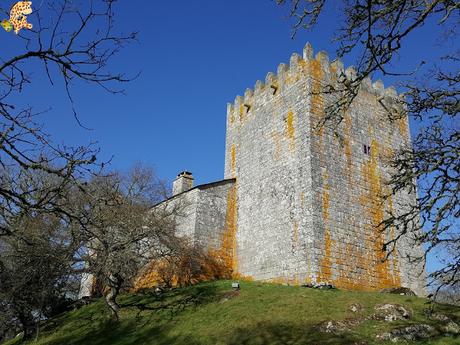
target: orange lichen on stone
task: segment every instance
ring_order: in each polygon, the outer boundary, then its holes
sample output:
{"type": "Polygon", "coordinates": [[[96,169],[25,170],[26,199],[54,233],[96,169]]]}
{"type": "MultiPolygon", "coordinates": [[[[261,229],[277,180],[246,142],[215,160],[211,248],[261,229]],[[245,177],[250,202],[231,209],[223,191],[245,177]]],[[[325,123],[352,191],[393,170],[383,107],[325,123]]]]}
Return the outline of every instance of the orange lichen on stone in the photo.
{"type": "Polygon", "coordinates": [[[386,252],[382,250],[385,239],[381,224],[384,219],[384,205],[382,197],[382,186],[378,163],[379,151],[379,147],[376,140],[372,140],[371,145],[371,156],[368,162],[363,165],[363,180],[368,182],[369,187],[367,193],[363,193],[361,200],[364,211],[369,222],[367,228],[367,242],[372,244],[371,250],[373,255],[373,271],[374,285],[375,289],[391,287],[399,285],[399,272],[390,269],[390,262],[386,257],[386,252]]]}
{"type": "Polygon", "coordinates": [[[295,71],[290,70],[287,74],[286,72],[284,83],[287,86],[293,84],[299,80],[301,76],[295,71]]]}
{"type": "Polygon", "coordinates": [[[372,269],[372,261],[368,253],[357,246],[349,243],[336,243],[334,255],[337,268],[336,275],[333,277],[332,282],[337,287],[346,289],[364,291],[373,290],[371,283],[372,269]]]}
{"type": "MultiPolygon", "coordinates": [[[[165,263],[153,261],[147,265],[135,280],[133,289],[136,291],[140,289],[151,288],[160,285],[162,281],[158,268],[165,263]]],[[[177,282],[172,282],[173,284],[177,282]]]]}
{"type": "Polygon", "coordinates": [[[225,228],[222,237],[221,247],[219,251],[220,256],[222,257],[225,263],[226,267],[230,268],[233,272],[237,273],[237,249],[236,244],[237,222],[237,184],[235,183],[228,192],[227,199],[227,206],[225,224],[225,228]]]}
{"type": "Polygon", "coordinates": [[[241,121],[245,120],[244,119],[245,112],[245,108],[243,104],[240,104],[238,111],[239,115],[240,122],[241,121]]]}
{"type": "Polygon", "coordinates": [[[332,79],[334,82],[337,78],[337,68],[334,64],[330,64],[329,67],[330,74],[332,78],[332,79]]]}
{"type": "MultiPolygon", "coordinates": [[[[298,286],[307,281],[307,277],[303,283],[301,280],[300,275],[293,274],[293,275],[280,276],[278,277],[271,278],[267,280],[266,281],[273,284],[283,285],[298,286]]],[[[308,277],[308,282],[310,282],[310,280],[308,277]]]]}
{"type": "Polygon", "coordinates": [[[294,134],[294,113],[291,111],[293,110],[289,110],[287,114],[286,123],[286,135],[290,140],[290,147],[291,151],[293,149],[295,145],[294,134]]]}
{"type": "Polygon", "coordinates": [[[234,113],[234,111],[232,110],[229,115],[229,118],[230,124],[233,124],[235,120],[234,113]]]}
{"type": "Polygon", "coordinates": [[[288,285],[289,283],[289,278],[287,277],[276,277],[274,278],[269,279],[266,281],[273,284],[284,285],[288,285]]]}
{"type": "Polygon", "coordinates": [[[324,255],[321,261],[320,272],[319,270],[318,277],[318,281],[321,282],[331,282],[332,280],[332,266],[331,255],[332,241],[331,236],[329,230],[325,229],[324,240],[324,255]]]}
{"type": "Polygon", "coordinates": [[[324,187],[324,189],[322,195],[322,213],[324,222],[326,223],[328,222],[329,214],[329,189],[327,183],[324,187]]]}
{"type": "MultiPolygon", "coordinates": [[[[319,167],[325,166],[325,151],[323,133],[324,135],[324,127],[321,123],[324,117],[324,100],[321,93],[322,89],[323,71],[320,61],[316,60],[310,60],[305,64],[305,69],[311,78],[312,85],[311,94],[311,102],[310,106],[312,123],[311,127],[312,133],[316,134],[317,145],[314,150],[318,153],[319,167]]],[[[328,176],[327,172],[322,174],[323,187],[323,191],[317,191],[318,198],[322,203],[322,216],[324,224],[324,255],[320,263],[319,271],[317,275],[317,280],[322,281],[329,281],[331,278],[331,263],[330,259],[331,243],[330,233],[328,228],[329,208],[329,187],[327,183],[328,176]]]]}
{"type": "MultiPolygon", "coordinates": [[[[327,173],[323,173],[323,188],[321,196],[322,206],[322,216],[324,224],[324,250],[317,277],[317,281],[331,282],[339,288],[368,291],[401,285],[400,281],[397,258],[394,254],[389,260],[386,256],[386,252],[382,251],[385,238],[380,228],[375,227],[383,221],[385,206],[382,199],[383,184],[379,168],[379,151],[383,151],[387,154],[393,154],[392,150],[386,146],[380,150],[377,140],[373,140],[371,144],[371,156],[363,165],[360,185],[366,185],[364,192],[360,194],[359,201],[363,208],[363,217],[366,222],[363,235],[364,246],[352,243],[342,243],[333,240],[329,222],[330,197],[335,198],[337,194],[331,193],[327,173]]],[[[349,179],[349,188],[353,189],[357,188],[351,182],[351,177],[347,175],[352,173],[353,164],[351,148],[348,144],[351,122],[349,118],[345,117],[345,127],[344,131],[346,163],[343,170],[349,179]]],[[[389,200],[388,208],[393,209],[392,200],[389,200]]],[[[390,231],[390,236],[394,238],[394,233],[390,231]]],[[[321,144],[319,150],[324,150],[321,144]]],[[[324,153],[320,153],[320,160],[324,153]]],[[[352,220],[349,225],[354,225],[352,220]]],[[[368,133],[372,136],[372,132],[368,133]]]]}
{"type": "Polygon", "coordinates": [[[296,286],[300,285],[300,283],[298,277],[295,275],[291,276],[290,275],[287,279],[287,284],[291,286],[296,286]]]}
{"type": "Polygon", "coordinates": [[[304,78],[302,77],[308,76],[308,63],[306,60],[302,59],[301,58],[298,62],[299,67],[300,67],[298,72],[299,78],[304,78]]]}
{"type": "Polygon", "coordinates": [[[312,282],[311,261],[311,254],[307,254],[306,257],[307,264],[306,273],[304,281],[304,283],[308,284],[312,282]]]}
{"type": "Polygon", "coordinates": [[[322,204],[322,216],[324,224],[324,255],[321,261],[320,270],[318,276],[318,280],[325,282],[330,282],[332,278],[331,256],[332,242],[331,235],[329,229],[329,192],[328,176],[327,172],[323,174],[323,181],[322,204]]]}
{"type": "Polygon", "coordinates": [[[231,162],[230,167],[231,165],[231,171],[233,176],[235,175],[236,159],[236,150],[234,145],[232,145],[231,148],[231,162]]]}
{"type": "Polygon", "coordinates": [[[316,128],[315,134],[322,136],[324,129],[322,125],[320,127],[319,125],[323,119],[324,115],[324,102],[322,94],[322,82],[324,73],[321,65],[320,61],[316,60],[310,60],[308,66],[309,74],[311,75],[312,79],[311,109],[313,122],[313,127],[316,128]]]}
{"type": "MultiPolygon", "coordinates": [[[[395,285],[398,286],[400,285],[400,275],[398,261],[398,254],[396,249],[392,253],[393,272],[394,272],[393,276],[395,285]]],[[[388,195],[388,207],[391,215],[394,211],[393,204],[393,196],[390,192],[390,188],[387,186],[385,189],[385,195],[388,195]]],[[[393,240],[395,239],[395,228],[391,226],[390,231],[390,239],[393,240]]]]}
{"type": "Polygon", "coordinates": [[[310,273],[307,273],[304,280],[304,284],[308,284],[307,285],[312,283],[312,279],[311,278],[310,273]]]}
{"type": "MultiPolygon", "coordinates": [[[[149,288],[160,285],[177,286],[181,286],[195,284],[199,282],[222,278],[228,278],[235,277],[242,278],[237,272],[236,241],[236,218],[237,214],[236,195],[236,182],[227,193],[227,208],[225,226],[222,236],[221,247],[217,250],[210,250],[205,253],[191,248],[184,248],[180,256],[167,257],[159,260],[153,261],[144,268],[135,281],[134,286],[134,290],[138,290],[144,288],[149,288]],[[191,271],[191,267],[195,267],[199,264],[200,270],[191,271]]],[[[247,280],[251,277],[245,277],[247,280]]]]}
{"type": "Polygon", "coordinates": [[[250,282],[256,280],[251,276],[243,275],[237,272],[233,272],[231,276],[231,279],[241,281],[246,281],[250,282]]]}
{"type": "Polygon", "coordinates": [[[293,223],[293,231],[292,236],[293,242],[293,246],[297,246],[298,244],[298,224],[295,220],[293,223]]]}
{"type": "Polygon", "coordinates": [[[204,281],[219,279],[227,279],[231,278],[231,272],[226,265],[225,261],[214,251],[203,252],[190,248],[184,249],[179,256],[176,255],[155,260],[151,262],[143,269],[135,280],[133,290],[147,289],[159,286],[175,287],[192,285],[204,281]],[[199,267],[198,271],[195,267],[199,267]]]}

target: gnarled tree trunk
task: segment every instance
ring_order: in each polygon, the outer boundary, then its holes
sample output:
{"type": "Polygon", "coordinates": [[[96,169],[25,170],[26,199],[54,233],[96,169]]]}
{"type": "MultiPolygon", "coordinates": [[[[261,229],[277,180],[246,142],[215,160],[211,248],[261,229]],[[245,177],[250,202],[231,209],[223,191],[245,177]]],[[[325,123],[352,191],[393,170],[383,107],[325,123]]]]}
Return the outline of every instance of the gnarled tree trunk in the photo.
{"type": "Polygon", "coordinates": [[[118,321],[119,319],[119,313],[120,307],[118,303],[117,304],[116,299],[119,293],[123,281],[119,276],[112,274],[111,273],[108,279],[108,286],[109,290],[105,297],[106,304],[107,304],[111,311],[113,318],[118,321]]]}
{"type": "Polygon", "coordinates": [[[29,340],[33,338],[35,334],[37,325],[33,317],[30,313],[24,312],[19,312],[18,314],[18,318],[21,324],[23,333],[23,339],[25,340],[29,340]]]}

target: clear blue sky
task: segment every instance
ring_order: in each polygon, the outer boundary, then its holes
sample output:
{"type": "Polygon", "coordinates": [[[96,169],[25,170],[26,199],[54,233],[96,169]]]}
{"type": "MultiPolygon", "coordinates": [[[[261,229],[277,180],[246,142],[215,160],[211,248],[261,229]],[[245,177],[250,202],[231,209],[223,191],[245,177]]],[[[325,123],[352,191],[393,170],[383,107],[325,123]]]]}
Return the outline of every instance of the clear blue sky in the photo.
{"type": "MultiPolygon", "coordinates": [[[[310,40],[315,51],[324,50],[334,59],[334,46],[331,42],[332,33],[337,23],[337,11],[331,7],[321,19],[320,26],[313,32],[301,31],[293,41],[290,37],[291,29],[286,10],[277,6],[270,0],[193,0],[171,1],[119,1],[116,6],[116,26],[122,31],[139,31],[139,42],[129,46],[113,61],[112,69],[134,75],[140,71],[141,77],[124,86],[127,95],[109,95],[96,86],[78,83],[73,91],[81,123],[93,129],[89,131],[78,126],[73,117],[60,79],[53,87],[39,71],[34,75],[33,86],[24,95],[29,103],[42,109],[51,106],[52,110],[43,116],[43,121],[55,140],[69,144],[85,144],[91,141],[97,141],[102,150],[101,160],[114,155],[113,167],[124,169],[139,161],[155,166],[160,177],[171,181],[178,172],[184,169],[192,171],[198,184],[223,179],[225,136],[226,104],[249,87],[253,87],[257,79],[264,80],[267,72],[276,70],[279,63],[288,61],[293,52],[301,53],[304,44],[310,40]]],[[[411,60],[410,54],[430,36],[430,30],[421,30],[419,38],[411,42],[402,62],[411,60]]],[[[346,65],[353,64],[351,56],[346,65]]],[[[11,34],[7,42],[15,38],[11,34]]]]}

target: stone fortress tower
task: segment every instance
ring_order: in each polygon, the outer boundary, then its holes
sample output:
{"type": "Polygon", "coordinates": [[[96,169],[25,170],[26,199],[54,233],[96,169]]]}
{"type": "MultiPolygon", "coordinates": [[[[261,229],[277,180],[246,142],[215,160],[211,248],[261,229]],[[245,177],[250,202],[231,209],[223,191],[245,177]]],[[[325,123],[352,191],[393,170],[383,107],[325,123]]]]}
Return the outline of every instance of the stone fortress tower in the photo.
{"type": "MultiPolygon", "coordinates": [[[[410,262],[407,254],[419,254],[422,250],[404,238],[400,240],[396,251],[385,261],[387,253],[382,251],[384,241],[397,235],[394,230],[383,234],[377,227],[388,212],[401,212],[406,205],[415,203],[415,194],[401,193],[384,201],[381,196],[389,191],[385,181],[391,172],[385,163],[402,146],[411,145],[407,118],[391,121],[380,101],[391,102],[398,97],[393,88],[384,89],[383,83],[364,80],[357,96],[347,111],[337,132],[326,126],[318,127],[318,123],[324,118],[326,106],[335,100],[331,94],[320,93],[324,86],[336,83],[339,75],[343,75],[343,65],[338,61],[330,63],[326,54],[321,52],[313,58],[311,46],[307,44],[301,56],[293,53],[289,66],[280,64],[276,75],[268,73],[265,82],[257,81],[254,90],[247,89],[243,97],[237,96],[234,103],[228,105],[225,157],[225,179],[194,187],[192,173],[184,171],[174,181],[173,196],[156,207],[180,203],[187,205],[177,220],[177,233],[189,237],[197,244],[220,256],[237,277],[291,284],[329,282],[340,288],[356,290],[379,290],[383,288],[405,286],[423,296],[425,279],[422,265],[410,262]]],[[[145,287],[154,284],[147,275],[140,280],[145,287]]],[[[352,78],[354,69],[346,69],[345,75],[352,78]]]]}
{"type": "MultiPolygon", "coordinates": [[[[386,212],[397,212],[409,203],[414,204],[416,195],[402,193],[383,202],[381,195],[389,191],[385,181],[391,172],[385,163],[402,145],[411,145],[407,118],[391,121],[379,100],[384,99],[390,102],[397,96],[393,88],[384,89],[383,83],[365,80],[351,106],[344,116],[338,135],[331,128],[317,126],[325,114],[325,106],[333,101],[332,96],[321,92],[324,86],[336,82],[338,76],[343,70],[343,65],[338,61],[330,63],[327,55],[321,51],[314,58],[311,46],[307,43],[301,56],[293,54],[288,65],[280,64],[276,75],[268,72],[265,82],[257,81],[254,90],[247,89],[243,97],[237,96],[234,104],[228,104],[225,163],[225,179],[235,179],[235,245],[234,270],[241,275],[260,280],[269,280],[295,284],[324,281],[346,289],[373,290],[396,286],[406,286],[420,294],[424,294],[424,277],[422,265],[408,262],[407,253],[420,253],[421,248],[415,247],[406,240],[398,242],[398,250],[385,261],[386,253],[382,251],[383,240],[396,236],[393,230],[383,235],[376,227],[385,217],[386,212]]],[[[344,74],[352,76],[354,71],[350,67],[344,74]]]]}

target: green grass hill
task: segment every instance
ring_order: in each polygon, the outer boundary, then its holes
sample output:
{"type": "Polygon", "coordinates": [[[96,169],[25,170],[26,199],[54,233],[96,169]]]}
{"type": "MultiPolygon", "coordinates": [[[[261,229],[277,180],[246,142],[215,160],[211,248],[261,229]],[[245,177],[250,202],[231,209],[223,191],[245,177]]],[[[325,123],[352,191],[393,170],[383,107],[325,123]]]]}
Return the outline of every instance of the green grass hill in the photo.
{"type": "MultiPolygon", "coordinates": [[[[176,289],[159,294],[148,292],[124,295],[118,300],[123,307],[119,323],[112,321],[102,299],[76,310],[65,313],[41,325],[40,335],[37,341],[29,344],[60,344],[68,345],[79,344],[98,345],[107,344],[126,345],[223,344],[233,345],[248,344],[354,344],[359,345],[394,344],[389,340],[376,337],[392,331],[402,339],[397,343],[408,344],[460,344],[460,308],[448,305],[430,304],[426,299],[413,297],[380,293],[353,292],[337,290],[319,290],[302,287],[283,286],[256,282],[241,282],[241,291],[232,291],[231,281],[216,281],[185,288],[176,289]],[[388,304],[407,312],[402,318],[392,321],[385,320],[388,304]],[[414,340],[405,340],[404,330],[412,330],[414,340]]],[[[21,343],[20,338],[6,343],[10,345],[21,343]]]]}

